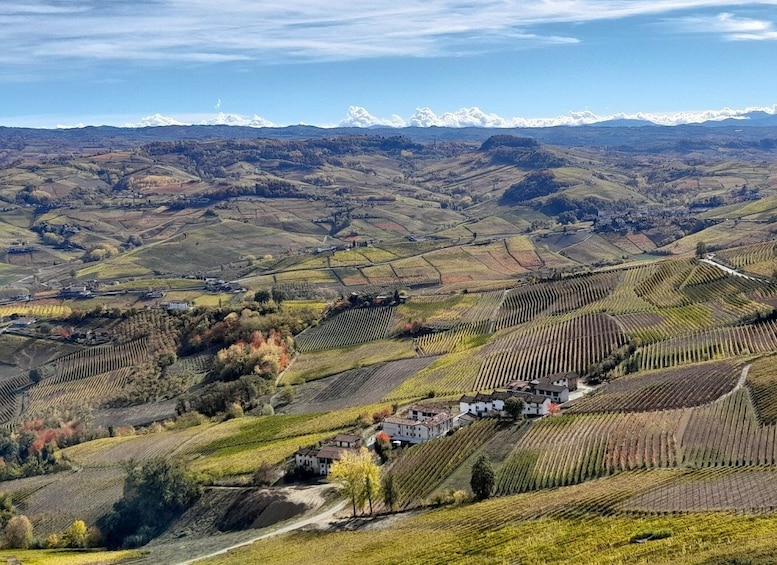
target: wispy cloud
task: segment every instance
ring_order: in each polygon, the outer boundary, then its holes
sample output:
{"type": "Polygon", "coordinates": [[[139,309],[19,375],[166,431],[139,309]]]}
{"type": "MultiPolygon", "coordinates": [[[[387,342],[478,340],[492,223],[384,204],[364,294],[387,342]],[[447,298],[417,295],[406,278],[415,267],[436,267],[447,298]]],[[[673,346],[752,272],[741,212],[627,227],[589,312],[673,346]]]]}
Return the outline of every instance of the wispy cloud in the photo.
{"type": "MultiPolygon", "coordinates": [[[[361,0],[288,0],[284,1],[224,0],[142,0],[133,3],[87,0],[33,0],[0,5],[0,25],[5,30],[0,65],[60,64],[62,60],[137,61],[146,64],[172,62],[215,63],[254,60],[270,62],[291,60],[312,61],[391,56],[427,57],[553,44],[572,44],[578,41],[572,25],[548,33],[548,24],[566,24],[713,8],[732,10],[739,6],[777,5],[777,0],[754,2],[743,0],[714,1],[692,0],[524,0],[484,0],[476,2],[457,0],[376,0],[366,3],[361,0]]],[[[710,22],[733,39],[773,38],[771,23],[728,16],[710,22]]]]}
{"type": "Polygon", "coordinates": [[[702,17],[687,17],[679,19],[676,23],[680,28],[690,32],[719,34],[732,41],[752,41],[777,40],[777,32],[772,21],[738,17],[728,12],[723,12],[716,16],[702,17]]]}

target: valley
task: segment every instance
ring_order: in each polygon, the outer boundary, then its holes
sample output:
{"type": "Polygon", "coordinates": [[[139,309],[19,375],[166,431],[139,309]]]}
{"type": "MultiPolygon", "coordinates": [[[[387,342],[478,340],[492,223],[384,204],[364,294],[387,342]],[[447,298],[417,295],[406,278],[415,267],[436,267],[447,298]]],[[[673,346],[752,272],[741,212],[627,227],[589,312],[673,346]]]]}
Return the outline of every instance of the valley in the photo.
{"type": "Polygon", "coordinates": [[[205,127],[140,129],[130,134],[1,131],[0,177],[0,486],[15,514],[29,517],[38,550],[0,550],[24,563],[161,563],[308,563],[314,547],[321,563],[524,562],[649,563],[766,563],[773,554],[777,465],[777,164],[774,128],[694,127],[589,127],[515,131],[426,129],[338,131],[297,128],[243,131],[205,127]],[[364,444],[379,464],[383,493],[351,515],[351,502],[318,473],[364,444]],[[464,400],[478,393],[522,399],[513,417],[503,408],[460,413],[464,400]],[[66,530],[81,519],[90,530],[89,546],[121,548],[124,553],[69,553],[66,530]],[[475,501],[470,483],[472,466],[483,456],[494,474],[487,500],[475,501]],[[424,410],[441,430],[426,436],[387,437],[392,421],[416,432],[424,410]],[[182,493],[158,508],[159,522],[143,514],[143,492],[182,493]],[[304,450],[317,450],[315,466],[297,462],[304,450]],[[222,556],[217,551],[258,539],[222,556]]]}

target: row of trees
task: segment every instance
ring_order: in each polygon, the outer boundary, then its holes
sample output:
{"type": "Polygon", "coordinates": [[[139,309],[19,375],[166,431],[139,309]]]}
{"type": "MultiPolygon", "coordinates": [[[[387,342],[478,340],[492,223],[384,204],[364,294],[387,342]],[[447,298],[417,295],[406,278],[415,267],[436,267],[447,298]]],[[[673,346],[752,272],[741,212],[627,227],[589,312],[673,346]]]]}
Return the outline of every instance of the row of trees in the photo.
{"type": "MultiPolygon", "coordinates": [[[[353,518],[367,506],[372,516],[375,502],[381,500],[389,510],[393,510],[399,499],[399,489],[392,472],[382,473],[369,451],[363,447],[357,452],[343,452],[341,459],[333,463],[328,477],[330,481],[338,485],[340,489],[351,501],[353,518]]],[[[491,496],[495,484],[495,474],[489,461],[485,455],[481,455],[472,467],[470,485],[476,500],[483,500],[491,496]]]]}

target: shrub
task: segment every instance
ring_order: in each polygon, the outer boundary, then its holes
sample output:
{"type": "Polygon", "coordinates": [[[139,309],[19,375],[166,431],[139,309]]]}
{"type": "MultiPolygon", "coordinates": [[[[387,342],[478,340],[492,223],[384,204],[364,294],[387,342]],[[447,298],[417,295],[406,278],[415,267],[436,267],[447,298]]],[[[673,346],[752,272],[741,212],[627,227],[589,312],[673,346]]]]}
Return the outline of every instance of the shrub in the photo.
{"type": "Polygon", "coordinates": [[[27,549],[33,541],[33,527],[29,519],[23,515],[19,515],[10,519],[6,525],[4,531],[5,536],[8,547],[14,549],[27,549]]]}

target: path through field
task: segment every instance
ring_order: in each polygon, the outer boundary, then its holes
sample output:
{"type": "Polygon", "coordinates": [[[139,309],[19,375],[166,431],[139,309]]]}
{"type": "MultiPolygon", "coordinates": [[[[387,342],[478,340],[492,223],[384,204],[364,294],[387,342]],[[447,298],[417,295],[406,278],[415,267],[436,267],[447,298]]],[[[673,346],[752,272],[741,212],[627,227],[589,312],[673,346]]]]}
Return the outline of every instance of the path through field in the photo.
{"type": "Polygon", "coordinates": [[[722,270],[728,274],[735,276],[741,277],[746,279],[754,281],[765,282],[764,280],[752,276],[746,275],[736,270],[726,266],[718,262],[713,259],[708,259],[706,258],[698,260],[701,262],[706,263],[715,267],[722,270]]]}
{"type": "Polygon", "coordinates": [[[178,563],[175,565],[188,565],[206,559],[225,554],[230,551],[253,543],[265,539],[278,535],[284,534],[313,524],[322,524],[331,520],[335,515],[346,507],[347,501],[344,500],[339,502],[334,506],[314,515],[302,518],[273,531],[263,534],[242,542],[234,544],[220,550],[178,563]]]}

